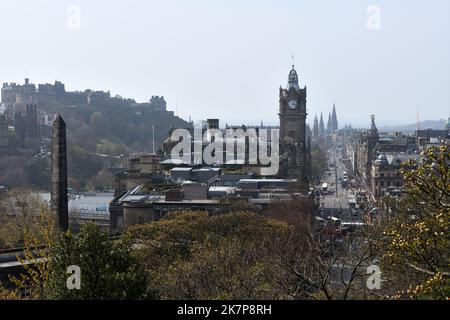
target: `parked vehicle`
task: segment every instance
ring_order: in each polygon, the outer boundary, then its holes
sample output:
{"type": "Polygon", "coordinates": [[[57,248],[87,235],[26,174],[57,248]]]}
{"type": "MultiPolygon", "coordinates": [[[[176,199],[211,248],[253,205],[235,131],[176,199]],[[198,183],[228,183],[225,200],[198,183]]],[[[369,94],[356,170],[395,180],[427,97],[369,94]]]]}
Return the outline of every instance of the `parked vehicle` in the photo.
{"type": "Polygon", "coordinates": [[[350,198],[348,201],[350,209],[356,209],[356,203],[357,205],[356,200],[355,198],[354,198],[350,198]]]}

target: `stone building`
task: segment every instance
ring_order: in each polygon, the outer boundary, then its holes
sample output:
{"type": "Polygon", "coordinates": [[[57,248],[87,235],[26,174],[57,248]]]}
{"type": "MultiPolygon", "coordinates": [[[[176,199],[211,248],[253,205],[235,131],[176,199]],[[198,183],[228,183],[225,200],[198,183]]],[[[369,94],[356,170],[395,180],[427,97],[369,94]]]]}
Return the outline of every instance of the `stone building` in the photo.
{"type": "Polygon", "coordinates": [[[37,107],[36,104],[27,104],[26,107],[26,139],[29,139],[33,141],[33,142],[37,142],[39,138],[38,119],[37,111],[37,107]]]}
{"type": "Polygon", "coordinates": [[[54,84],[47,84],[49,83],[35,85],[31,83],[27,77],[24,84],[22,85],[14,83],[4,83],[1,89],[1,102],[8,106],[31,104],[46,105],[67,105],[90,104],[99,104],[108,103],[112,104],[116,103],[134,105],[135,101],[131,99],[124,99],[118,96],[112,98],[109,91],[96,91],[90,90],[69,92],[65,90],[65,85],[61,82],[56,80],[54,84]]]}
{"type": "MultiPolygon", "coordinates": [[[[300,89],[297,72],[293,66],[289,73],[287,88],[279,88],[279,117],[280,121],[279,130],[279,172],[274,176],[282,178],[296,178],[300,187],[297,189],[306,194],[309,189],[309,183],[311,163],[310,148],[310,139],[313,135],[312,131],[306,124],[306,87],[300,89]]],[[[257,154],[258,150],[251,149],[258,146],[259,133],[261,129],[268,129],[268,146],[271,142],[270,129],[276,129],[276,127],[252,126],[225,126],[225,129],[242,129],[246,136],[245,151],[237,150],[237,154],[224,147],[221,155],[214,154],[223,161],[214,164],[204,162],[203,152],[213,138],[204,132],[208,129],[218,130],[218,133],[224,135],[224,130],[219,128],[219,119],[209,119],[201,126],[202,134],[200,142],[194,133],[194,128],[188,128],[192,138],[190,158],[181,164],[180,159],[171,159],[171,152],[178,141],[171,141],[172,130],[168,137],[163,143],[161,151],[164,160],[162,162],[164,169],[170,170],[174,167],[182,165],[215,165],[221,167],[229,167],[261,174],[263,165],[259,163],[250,163],[249,154],[257,154]],[[201,148],[197,148],[194,144],[201,144],[201,148]],[[253,129],[254,134],[250,134],[249,129],[253,129]],[[228,160],[232,154],[234,160],[228,160]]]]}
{"type": "Polygon", "coordinates": [[[9,125],[6,116],[2,114],[0,114],[0,154],[9,153],[15,151],[16,147],[16,137],[15,132],[9,125]]]}
{"type": "Polygon", "coordinates": [[[400,164],[405,160],[416,157],[417,151],[416,138],[411,135],[405,135],[398,132],[390,134],[379,134],[375,124],[375,116],[371,115],[371,127],[369,130],[356,132],[353,136],[353,145],[354,165],[355,175],[361,183],[366,185],[368,189],[372,191],[372,195],[376,198],[383,194],[382,189],[389,187],[402,187],[402,177],[396,174],[400,164]]]}
{"type": "Polygon", "coordinates": [[[23,103],[31,103],[36,97],[36,86],[30,83],[27,77],[24,84],[22,85],[15,83],[3,83],[1,90],[1,102],[7,105],[12,105],[18,102],[23,103]]]}
{"type": "Polygon", "coordinates": [[[37,108],[36,104],[25,104],[25,113],[21,110],[22,108],[18,105],[15,112],[14,117],[14,125],[17,137],[17,142],[19,147],[24,148],[37,148],[39,145],[39,125],[38,121],[37,108]]]}
{"type": "Polygon", "coordinates": [[[128,156],[127,159],[126,168],[122,171],[115,174],[114,179],[114,185],[115,197],[119,196],[141,184],[149,181],[160,182],[165,180],[161,167],[161,158],[159,155],[150,153],[136,153],[128,156]]]}
{"type": "Polygon", "coordinates": [[[150,107],[153,107],[155,110],[160,111],[167,111],[166,105],[167,105],[165,100],[163,96],[152,96],[150,100],[150,107]]]}
{"type": "Polygon", "coordinates": [[[399,171],[401,164],[406,161],[412,159],[417,160],[418,156],[414,154],[398,153],[392,154],[380,154],[373,162],[371,168],[371,183],[370,187],[372,195],[375,199],[379,199],[385,195],[387,190],[391,190],[391,193],[396,193],[401,194],[403,187],[403,178],[399,171]]]}
{"type": "MultiPolygon", "coordinates": [[[[439,143],[445,141],[449,141],[450,139],[450,128],[446,129],[439,130],[431,129],[416,130],[415,134],[416,140],[417,145],[422,146],[432,143],[439,143]]],[[[449,123],[446,125],[450,127],[449,123]]],[[[450,124],[450,120],[449,118],[449,122],[450,124]]]]}
{"type": "Polygon", "coordinates": [[[300,88],[298,80],[298,75],[293,65],[288,77],[288,84],[286,88],[279,87],[279,108],[280,130],[280,164],[278,177],[283,178],[292,178],[297,179],[299,185],[299,189],[306,194],[309,189],[310,167],[310,144],[306,137],[306,119],[307,115],[306,108],[306,99],[307,91],[306,87],[300,88]]]}
{"type": "Polygon", "coordinates": [[[375,115],[371,115],[371,125],[370,130],[356,133],[353,139],[354,161],[355,174],[359,179],[362,182],[370,186],[370,172],[371,164],[375,154],[375,148],[378,142],[379,137],[377,128],[375,122],[375,115]]]}
{"type": "Polygon", "coordinates": [[[163,193],[144,191],[144,185],[140,185],[117,198],[111,203],[109,208],[111,216],[110,217],[111,229],[113,232],[118,231],[133,225],[147,223],[161,219],[169,212],[178,211],[205,211],[212,214],[224,212],[228,208],[227,204],[217,199],[206,199],[206,190],[203,186],[199,186],[199,189],[204,189],[200,196],[192,196],[193,190],[192,186],[183,186],[178,189],[168,190],[163,193]]]}
{"type": "Polygon", "coordinates": [[[169,132],[169,137],[163,142],[160,150],[163,161],[162,162],[163,170],[168,171],[175,167],[182,166],[198,167],[199,166],[209,166],[213,165],[217,167],[233,169],[253,172],[260,175],[262,166],[257,160],[256,164],[250,162],[250,153],[253,151],[256,155],[261,130],[267,130],[268,138],[268,146],[271,142],[271,129],[278,129],[278,127],[264,126],[245,126],[247,125],[235,126],[226,124],[224,128],[220,128],[220,123],[219,119],[208,119],[196,125],[192,128],[182,128],[188,131],[191,137],[190,147],[191,153],[186,158],[180,159],[172,159],[172,151],[179,141],[172,141],[171,137],[175,128],[171,128],[169,132]],[[219,154],[218,148],[212,152],[215,161],[211,163],[205,161],[204,152],[210,143],[215,141],[214,134],[223,136],[223,146],[219,154]],[[236,134],[239,129],[245,136],[245,148],[236,148],[236,150],[227,147],[231,142],[235,144],[238,140],[237,136],[231,137],[227,137],[227,130],[233,130],[236,134]]]}

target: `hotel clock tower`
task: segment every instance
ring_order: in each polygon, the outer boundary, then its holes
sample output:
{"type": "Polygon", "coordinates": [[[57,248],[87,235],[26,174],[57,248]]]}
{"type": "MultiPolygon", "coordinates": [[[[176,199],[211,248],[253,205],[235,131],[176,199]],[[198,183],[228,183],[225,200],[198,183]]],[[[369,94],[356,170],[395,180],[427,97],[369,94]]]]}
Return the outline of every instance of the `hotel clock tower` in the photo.
{"type": "Polygon", "coordinates": [[[306,142],[306,119],[307,115],[306,108],[306,87],[300,88],[298,82],[298,75],[293,65],[288,77],[288,84],[285,89],[280,86],[279,93],[279,108],[280,130],[280,167],[278,175],[281,178],[297,179],[301,191],[306,193],[309,188],[309,138],[306,142]]]}

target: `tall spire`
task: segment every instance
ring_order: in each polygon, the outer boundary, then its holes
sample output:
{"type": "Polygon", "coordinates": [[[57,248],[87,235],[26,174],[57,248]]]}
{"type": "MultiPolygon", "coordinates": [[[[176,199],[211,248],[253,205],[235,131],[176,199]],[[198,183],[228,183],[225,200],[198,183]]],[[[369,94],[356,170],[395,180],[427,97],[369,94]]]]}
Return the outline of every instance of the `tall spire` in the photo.
{"type": "Polygon", "coordinates": [[[333,103],[332,115],[331,124],[331,129],[334,134],[338,129],[338,125],[337,116],[336,112],[335,103],[333,103]]]}
{"type": "Polygon", "coordinates": [[[331,123],[331,113],[329,112],[327,123],[327,131],[329,134],[332,130],[331,123]]]}
{"type": "Polygon", "coordinates": [[[371,122],[370,135],[375,138],[378,138],[378,132],[375,122],[375,116],[373,113],[371,116],[371,122]]]}
{"type": "Polygon", "coordinates": [[[57,218],[58,224],[60,231],[65,232],[69,229],[68,206],[67,183],[67,163],[66,140],[66,124],[59,113],[53,124],[52,131],[52,166],[51,189],[51,210],[57,218]]]}
{"type": "Polygon", "coordinates": [[[325,130],[324,122],[323,117],[322,111],[320,115],[319,130],[319,134],[322,135],[324,134],[325,130]]]}
{"type": "Polygon", "coordinates": [[[318,121],[317,114],[315,114],[313,126],[313,135],[314,137],[318,137],[319,133],[319,126],[318,121]]]}

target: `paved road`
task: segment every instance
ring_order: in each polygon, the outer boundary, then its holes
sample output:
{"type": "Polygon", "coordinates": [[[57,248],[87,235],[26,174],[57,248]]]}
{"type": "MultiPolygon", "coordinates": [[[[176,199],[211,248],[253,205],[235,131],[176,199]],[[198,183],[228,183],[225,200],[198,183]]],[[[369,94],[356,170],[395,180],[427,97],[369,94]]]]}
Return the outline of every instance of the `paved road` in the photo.
{"type": "Polygon", "coordinates": [[[322,183],[327,183],[329,188],[329,194],[321,196],[320,208],[323,208],[323,217],[332,216],[340,218],[343,221],[356,221],[360,222],[361,220],[360,214],[357,216],[352,216],[349,206],[348,200],[355,197],[353,191],[341,187],[341,180],[346,169],[342,161],[341,150],[337,151],[333,147],[329,152],[328,158],[329,168],[325,173],[322,179],[322,183]]]}

